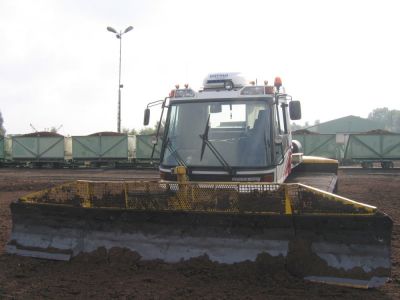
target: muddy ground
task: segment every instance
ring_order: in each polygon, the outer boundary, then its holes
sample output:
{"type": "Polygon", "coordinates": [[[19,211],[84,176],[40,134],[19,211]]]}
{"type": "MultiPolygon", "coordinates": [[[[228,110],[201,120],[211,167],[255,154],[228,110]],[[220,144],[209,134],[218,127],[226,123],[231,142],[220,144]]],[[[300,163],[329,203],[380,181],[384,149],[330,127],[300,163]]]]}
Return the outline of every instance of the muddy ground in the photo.
{"type": "Polygon", "coordinates": [[[321,298],[336,299],[400,299],[400,210],[399,206],[400,196],[400,171],[390,174],[382,172],[358,171],[340,171],[339,177],[340,183],[338,194],[377,206],[392,217],[395,223],[392,241],[392,280],[383,287],[375,290],[361,290],[311,283],[298,279],[283,271],[272,274],[265,271],[266,265],[246,262],[234,265],[223,265],[214,263],[203,257],[175,264],[168,264],[158,261],[143,261],[130,252],[116,251],[106,256],[101,250],[91,255],[83,255],[68,262],[51,261],[13,256],[3,252],[10,233],[11,227],[9,204],[20,196],[29,192],[53,186],[76,179],[94,179],[103,180],[116,179],[153,178],[157,176],[157,172],[132,170],[48,170],[0,169],[0,299],[132,299],[298,299],[317,299],[321,298]]]}

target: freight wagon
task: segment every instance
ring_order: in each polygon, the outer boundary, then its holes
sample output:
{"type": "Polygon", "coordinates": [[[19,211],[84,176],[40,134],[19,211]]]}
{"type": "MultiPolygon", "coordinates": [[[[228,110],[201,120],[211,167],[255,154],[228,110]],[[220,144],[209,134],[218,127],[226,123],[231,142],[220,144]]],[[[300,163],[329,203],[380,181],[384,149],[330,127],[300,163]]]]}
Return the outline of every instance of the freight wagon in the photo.
{"type": "Polygon", "coordinates": [[[54,167],[59,167],[64,165],[65,161],[64,157],[65,141],[64,136],[55,133],[45,132],[39,132],[37,133],[27,134],[19,136],[12,136],[12,159],[15,164],[33,167],[41,167],[46,165],[50,165],[54,167]]]}
{"type": "Polygon", "coordinates": [[[134,137],[124,134],[109,132],[102,132],[84,136],[72,136],[72,166],[78,166],[84,164],[96,167],[108,166],[111,167],[116,167],[119,162],[126,163],[132,162],[133,157],[129,155],[133,153],[134,145],[133,146],[134,137]]]}
{"type": "Polygon", "coordinates": [[[66,137],[55,133],[45,132],[37,132],[24,135],[16,135],[9,138],[0,137],[0,166],[31,167],[50,167],[54,168],[65,167],[75,168],[78,167],[114,167],[119,168],[154,167],[158,166],[161,143],[157,145],[153,145],[154,135],[130,135],[111,132],[102,132],[93,134],[86,136],[70,136],[66,137]],[[7,156],[7,146],[10,149],[7,156]]]}
{"type": "MultiPolygon", "coordinates": [[[[0,166],[35,167],[108,167],[123,168],[158,167],[162,141],[159,139],[158,144],[154,145],[155,135],[130,135],[111,132],[104,132],[96,133],[86,136],[69,136],[65,137],[61,135],[47,132],[37,132],[24,135],[0,137],[0,166]]],[[[394,166],[393,161],[400,160],[400,134],[395,134],[383,132],[377,132],[350,134],[341,133],[333,134],[322,134],[306,132],[295,132],[293,138],[302,144],[302,152],[306,155],[319,156],[337,159],[343,164],[349,164],[360,163],[363,168],[370,168],[374,163],[378,163],[384,168],[390,168],[394,166]]]]}
{"type": "Polygon", "coordinates": [[[337,143],[336,138],[336,134],[293,134],[293,139],[299,141],[302,146],[302,148],[304,155],[315,156],[319,156],[334,159],[340,160],[342,152],[342,145],[337,143]]]}
{"type": "Polygon", "coordinates": [[[400,134],[390,133],[383,131],[375,131],[364,133],[355,133],[349,134],[345,133],[329,134],[321,134],[301,131],[293,134],[293,139],[298,140],[302,146],[302,152],[306,155],[311,155],[337,159],[344,165],[360,163],[363,168],[372,168],[374,163],[379,163],[382,168],[394,168],[394,161],[400,160],[400,134]]]}
{"type": "Polygon", "coordinates": [[[373,163],[380,163],[382,168],[393,168],[394,164],[393,161],[400,160],[400,134],[382,133],[378,134],[367,133],[363,134],[351,134],[349,137],[344,154],[344,161],[352,160],[350,161],[360,162],[363,168],[369,168],[373,167],[373,163]]]}

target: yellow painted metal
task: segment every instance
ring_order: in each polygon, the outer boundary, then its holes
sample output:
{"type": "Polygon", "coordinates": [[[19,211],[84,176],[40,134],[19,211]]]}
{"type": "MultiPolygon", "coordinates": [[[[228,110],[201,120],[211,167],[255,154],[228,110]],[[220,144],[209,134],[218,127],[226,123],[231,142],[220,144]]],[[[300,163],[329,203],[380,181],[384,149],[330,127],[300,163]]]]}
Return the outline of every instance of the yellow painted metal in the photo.
{"type": "Polygon", "coordinates": [[[90,208],[97,207],[148,210],[172,210],[239,213],[272,214],[349,215],[370,215],[376,213],[376,207],[371,206],[304,185],[297,184],[256,183],[234,182],[191,182],[187,181],[177,182],[137,181],[77,181],[30,194],[19,199],[23,202],[75,206],[90,208]]]}
{"type": "Polygon", "coordinates": [[[86,182],[86,189],[87,195],[84,196],[87,196],[83,198],[83,201],[82,206],[88,208],[92,207],[91,206],[91,201],[93,193],[93,183],[91,182],[86,182]]]}
{"type": "Polygon", "coordinates": [[[341,282],[335,281],[334,283],[328,279],[325,280],[321,279],[306,279],[312,282],[321,283],[336,286],[348,287],[360,289],[369,289],[370,287],[367,281],[365,284],[359,283],[358,284],[356,280],[354,280],[354,283],[346,282],[341,282]]]}
{"type": "Polygon", "coordinates": [[[19,198],[19,201],[24,202],[35,202],[36,198],[42,198],[43,195],[47,194],[50,190],[51,189],[47,189],[43,190],[31,193],[28,194],[19,198]]]}
{"type": "Polygon", "coordinates": [[[333,201],[340,202],[344,204],[353,206],[359,208],[361,208],[371,213],[375,213],[377,211],[377,207],[360,202],[355,201],[341,196],[324,191],[319,189],[302,184],[298,183],[300,184],[295,184],[297,185],[305,188],[310,191],[311,191],[320,196],[320,197],[329,201],[333,201]]]}
{"type": "Polygon", "coordinates": [[[303,154],[302,159],[302,163],[307,164],[338,164],[338,161],[334,159],[327,158],[315,156],[304,156],[303,154]]]}
{"type": "Polygon", "coordinates": [[[128,206],[128,189],[127,184],[128,183],[124,182],[124,188],[125,204],[126,209],[128,206]]]}
{"type": "Polygon", "coordinates": [[[293,213],[292,209],[292,205],[291,200],[288,189],[288,186],[285,186],[285,214],[291,214],[293,213]]]}
{"type": "Polygon", "coordinates": [[[177,175],[177,181],[180,183],[184,183],[188,181],[187,178],[186,173],[186,168],[183,166],[178,166],[174,168],[173,173],[177,175]]]}
{"type": "Polygon", "coordinates": [[[177,193],[175,198],[172,199],[173,205],[173,206],[178,208],[181,209],[191,209],[191,205],[189,201],[189,195],[193,197],[193,191],[189,192],[188,179],[186,175],[187,169],[183,166],[178,166],[173,169],[173,173],[176,174],[178,183],[179,183],[179,188],[178,193],[177,193]]]}
{"type": "Polygon", "coordinates": [[[186,168],[183,166],[177,166],[176,168],[175,166],[175,170],[174,172],[179,175],[185,175],[186,173],[186,168]]]}

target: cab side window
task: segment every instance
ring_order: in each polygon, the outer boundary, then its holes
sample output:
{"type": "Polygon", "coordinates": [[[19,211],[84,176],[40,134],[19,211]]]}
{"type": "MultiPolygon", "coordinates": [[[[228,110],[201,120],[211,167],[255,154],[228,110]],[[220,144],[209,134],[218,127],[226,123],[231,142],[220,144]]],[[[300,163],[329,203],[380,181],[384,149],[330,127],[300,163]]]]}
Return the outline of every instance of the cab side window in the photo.
{"type": "Polygon", "coordinates": [[[278,130],[279,134],[287,134],[288,132],[288,127],[287,120],[288,122],[287,113],[287,104],[283,103],[279,103],[276,107],[278,120],[278,130]]]}

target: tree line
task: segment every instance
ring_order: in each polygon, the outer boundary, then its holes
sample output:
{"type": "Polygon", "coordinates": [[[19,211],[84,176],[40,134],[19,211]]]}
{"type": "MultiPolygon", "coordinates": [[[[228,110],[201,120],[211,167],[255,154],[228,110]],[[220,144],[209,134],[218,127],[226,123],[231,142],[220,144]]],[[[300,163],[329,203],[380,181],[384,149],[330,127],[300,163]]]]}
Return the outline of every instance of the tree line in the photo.
{"type": "Polygon", "coordinates": [[[400,111],[398,110],[390,110],[386,107],[382,108],[377,108],[372,111],[368,116],[368,119],[373,120],[379,122],[384,125],[386,130],[393,132],[395,132],[400,133],[400,111]]]}
{"type": "MultiPolygon", "coordinates": [[[[157,123],[152,127],[143,128],[139,130],[136,130],[134,127],[133,129],[125,128],[122,129],[122,132],[131,135],[138,135],[136,134],[145,135],[149,135],[156,134],[158,129],[159,123],[159,121],[157,121],[157,123]]],[[[164,120],[161,124],[160,131],[161,135],[164,131],[164,127],[165,123],[164,120]]]]}

